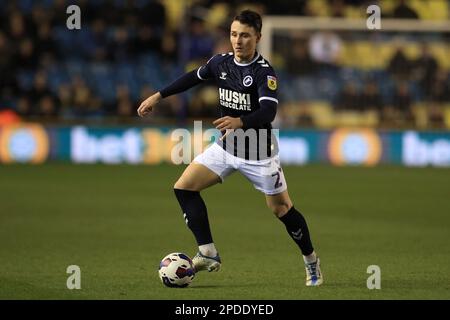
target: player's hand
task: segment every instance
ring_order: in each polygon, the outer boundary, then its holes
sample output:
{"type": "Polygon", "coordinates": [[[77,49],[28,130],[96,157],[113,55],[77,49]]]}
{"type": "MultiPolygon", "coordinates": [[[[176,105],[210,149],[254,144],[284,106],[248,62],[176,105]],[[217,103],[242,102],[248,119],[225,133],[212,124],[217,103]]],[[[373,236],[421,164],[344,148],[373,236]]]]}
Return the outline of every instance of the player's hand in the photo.
{"type": "Polygon", "coordinates": [[[219,139],[222,140],[224,138],[235,129],[242,128],[243,124],[241,119],[240,117],[234,118],[229,116],[225,116],[215,120],[213,123],[216,127],[217,129],[221,131],[226,130],[225,134],[219,139]]]}
{"type": "Polygon", "coordinates": [[[146,116],[151,112],[153,108],[162,98],[161,94],[158,92],[149,97],[141,103],[137,111],[137,112],[140,117],[144,117],[146,116]]]}
{"type": "Polygon", "coordinates": [[[213,123],[216,127],[218,130],[235,129],[241,128],[243,125],[242,121],[240,117],[234,118],[229,116],[225,116],[215,120],[213,123]]]}

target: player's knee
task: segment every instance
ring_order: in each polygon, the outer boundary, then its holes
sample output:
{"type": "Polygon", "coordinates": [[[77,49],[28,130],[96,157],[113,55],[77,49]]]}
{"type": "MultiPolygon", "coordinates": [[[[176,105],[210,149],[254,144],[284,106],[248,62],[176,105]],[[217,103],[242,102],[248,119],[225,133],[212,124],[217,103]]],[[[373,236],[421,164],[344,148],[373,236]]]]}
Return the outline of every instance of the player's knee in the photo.
{"type": "Polygon", "coordinates": [[[285,215],[289,210],[291,206],[289,203],[279,203],[277,204],[269,204],[269,207],[272,212],[279,218],[285,215]]]}
{"type": "Polygon", "coordinates": [[[182,189],[182,190],[186,189],[186,184],[182,182],[179,178],[175,183],[173,187],[175,189],[182,189]]]}
{"type": "Polygon", "coordinates": [[[189,183],[189,181],[184,180],[186,179],[179,178],[175,183],[173,187],[175,189],[187,190],[194,191],[199,191],[197,190],[196,189],[196,185],[195,187],[194,183],[189,183]]]}
{"type": "Polygon", "coordinates": [[[174,184],[173,187],[173,189],[183,189],[180,182],[179,181],[178,179],[174,184]]]}

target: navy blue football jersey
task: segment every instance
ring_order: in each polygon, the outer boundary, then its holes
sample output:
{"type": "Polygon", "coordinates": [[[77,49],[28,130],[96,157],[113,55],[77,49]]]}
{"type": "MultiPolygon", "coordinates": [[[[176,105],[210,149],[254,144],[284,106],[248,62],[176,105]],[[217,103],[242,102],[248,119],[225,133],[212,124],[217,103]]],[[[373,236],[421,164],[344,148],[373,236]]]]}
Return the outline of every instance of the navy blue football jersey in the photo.
{"type": "MultiPolygon", "coordinates": [[[[264,100],[269,100],[278,104],[277,91],[277,78],[275,73],[269,62],[258,53],[252,61],[248,63],[240,63],[235,60],[233,53],[226,53],[213,56],[208,62],[197,70],[197,77],[202,80],[211,80],[218,86],[219,105],[221,117],[227,116],[236,117],[241,117],[256,111],[260,108],[260,102],[264,100]]],[[[270,157],[277,153],[278,149],[276,141],[273,136],[271,123],[263,123],[257,127],[245,128],[244,132],[250,129],[256,129],[258,141],[257,143],[246,144],[244,153],[246,158],[259,160],[270,157]],[[263,136],[268,150],[268,154],[261,154],[259,149],[260,143],[259,138],[263,136]],[[264,135],[260,132],[267,132],[264,135]]],[[[242,154],[236,144],[237,139],[233,134],[227,136],[222,143],[217,142],[226,150],[236,156],[241,156],[242,154]],[[234,141],[234,147],[231,151],[226,145],[226,140],[230,141],[233,137],[234,141]]]]}

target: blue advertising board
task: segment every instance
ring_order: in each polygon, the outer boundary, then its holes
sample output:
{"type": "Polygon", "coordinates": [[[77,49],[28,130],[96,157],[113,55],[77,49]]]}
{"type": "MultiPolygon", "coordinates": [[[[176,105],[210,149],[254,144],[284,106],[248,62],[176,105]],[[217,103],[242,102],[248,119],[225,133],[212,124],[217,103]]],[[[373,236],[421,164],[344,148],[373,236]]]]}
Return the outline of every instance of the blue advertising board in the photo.
{"type": "MultiPolygon", "coordinates": [[[[25,124],[0,127],[0,163],[42,163],[48,161],[70,161],[74,163],[100,163],[113,164],[126,163],[131,164],[188,163],[218,137],[218,131],[212,128],[204,128],[197,126],[192,128],[144,127],[92,127],[84,126],[62,127],[45,127],[39,124],[25,124]]],[[[407,166],[425,166],[450,167],[450,132],[445,131],[435,132],[403,131],[381,131],[365,128],[339,128],[334,130],[279,130],[280,158],[283,164],[301,165],[309,163],[327,163],[339,166],[343,165],[374,166],[380,164],[399,164],[407,166]]]]}

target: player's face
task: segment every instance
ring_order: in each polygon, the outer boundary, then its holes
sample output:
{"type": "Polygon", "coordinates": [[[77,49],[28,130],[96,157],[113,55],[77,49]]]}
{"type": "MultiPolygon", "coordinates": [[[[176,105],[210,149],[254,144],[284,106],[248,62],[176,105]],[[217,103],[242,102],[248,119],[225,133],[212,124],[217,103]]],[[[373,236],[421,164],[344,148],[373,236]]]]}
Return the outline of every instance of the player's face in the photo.
{"type": "Polygon", "coordinates": [[[235,57],[238,62],[243,62],[250,61],[253,57],[255,53],[257,44],[260,40],[261,36],[254,28],[245,24],[242,24],[238,21],[234,21],[231,25],[230,32],[230,39],[233,49],[235,57]]]}

